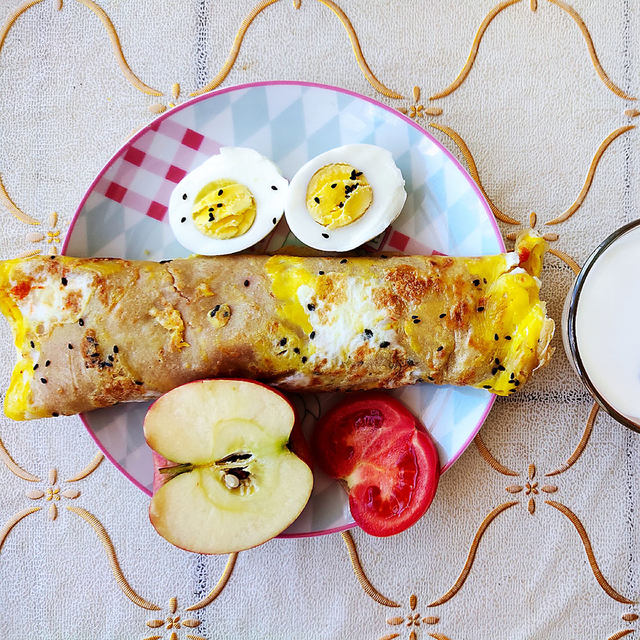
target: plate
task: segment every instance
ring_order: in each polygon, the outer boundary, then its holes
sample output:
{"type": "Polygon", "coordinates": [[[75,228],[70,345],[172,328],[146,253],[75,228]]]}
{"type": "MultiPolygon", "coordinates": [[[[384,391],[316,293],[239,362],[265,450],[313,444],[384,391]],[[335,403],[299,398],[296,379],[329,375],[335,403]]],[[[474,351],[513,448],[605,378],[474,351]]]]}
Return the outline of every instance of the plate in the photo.
{"type": "MultiPolygon", "coordinates": [[[[383,250],[417,254],[479,255],[501,253],[505,248],[492,214],[475,183],[448,151],[413,121],[381,103],[340,88],[300,82],[266,82],[227,88],[192,100],[164,113],[126,142],[93,181],[76,212],[63,246],[63,253],[76,256],[120,257],[129,259],[158,260],[189,255],[175,240],[168,224],[167,207],[173,187],[186,174],[224,146],[250,146],[274,161],[288,179],[310,158],[333,147],[351,143],[371,143],[390,150],[406,181],[407,200],[403,211],[390,229],[363,247],[366,252],[383,250]]],[[[495,399],[485,390],[421,384],[391,392],[416,413],[437,443],[442,469],[447,470],[467,447],[480,428],[495,399]]],[[[149,403],[131,403],[90,412],[80,417],[106,457],[144,492],[151,494],[153,469],[151,452],[143,439],[142,424],[149,403]]],[[[339,484],[317,473],[312,497],[298,520],[282,535],[290,537],[332,533],[354,526],[345,493],[339,484]]],[[[302,394],[293,396],[305,433],[309,435],[318,416],[339,399],[340,394],[302,394]]],[[[253,250],[274,251],[287,244],[300,245],[283,221],[253,250]]]]}

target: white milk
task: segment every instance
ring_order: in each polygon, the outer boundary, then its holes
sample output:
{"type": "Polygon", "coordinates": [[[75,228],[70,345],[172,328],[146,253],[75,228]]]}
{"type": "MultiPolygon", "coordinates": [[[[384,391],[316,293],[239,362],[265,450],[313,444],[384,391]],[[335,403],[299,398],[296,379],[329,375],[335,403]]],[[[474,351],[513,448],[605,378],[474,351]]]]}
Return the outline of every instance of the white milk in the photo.
{"type": "Polygon", "coordinates": [[[575,320],[575,330],[577,348],[587,374],[594,386],[613,408],[634,422],[640,423],[640,227],[635,227],[616,240],[596,259],[586,277],[578,301],[575,320]]]}

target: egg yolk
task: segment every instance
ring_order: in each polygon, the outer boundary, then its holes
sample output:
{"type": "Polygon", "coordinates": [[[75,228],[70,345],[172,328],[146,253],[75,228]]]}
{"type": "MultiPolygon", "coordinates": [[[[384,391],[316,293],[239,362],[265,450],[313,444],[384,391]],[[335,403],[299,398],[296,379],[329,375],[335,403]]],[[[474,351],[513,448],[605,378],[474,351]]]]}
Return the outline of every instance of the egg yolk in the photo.
{"type": "Polygon", "coordinates": [[[318,223],[330,229],[335,229],[352,223],[361,217],[369,207],[373,199],[373,191],[364,174],[347,163],[337,163],[324,166],[315,173],[308,184],[306,198],[306,204],[312,218],[318,223]]]}
{"type": "Polygon", "coordinates": [[[229,179],[220,179],[207,184],[198,194],[195,200],[192,214],[195,225],[204,235],[219,239],[227,239],[241,236],[249,230],[256,218],[256,204],[252,193],[246,186],[229,179]]]}

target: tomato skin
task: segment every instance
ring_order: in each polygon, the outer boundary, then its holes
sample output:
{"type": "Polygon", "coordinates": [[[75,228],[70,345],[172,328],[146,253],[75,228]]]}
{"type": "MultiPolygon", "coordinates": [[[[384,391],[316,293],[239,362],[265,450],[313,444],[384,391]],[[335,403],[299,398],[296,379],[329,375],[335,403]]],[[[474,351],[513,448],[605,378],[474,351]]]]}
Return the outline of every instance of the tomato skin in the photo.
{"type": "Polygon", "coordinates": [[[379,392],[365,392],[351,395],[320,419],[313,436],[313,447],[317,463],[329,476],[346,481],[351,512],[354,519],[363,530],[374,536],[388,536],[401,532],[416,522],[425,512],[434,498],[439,478],[439,460],[436,448],[428,433],[404,405],[389,395],[379,392]]]}

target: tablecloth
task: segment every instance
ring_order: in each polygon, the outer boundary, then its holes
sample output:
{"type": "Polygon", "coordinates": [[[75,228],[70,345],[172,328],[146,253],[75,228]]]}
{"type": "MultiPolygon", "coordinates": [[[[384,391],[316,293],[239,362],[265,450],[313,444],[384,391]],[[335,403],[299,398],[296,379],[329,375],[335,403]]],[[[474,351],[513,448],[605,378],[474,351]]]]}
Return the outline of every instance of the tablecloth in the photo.
{"type": "MultiPolygon", "coordinates": [[[[0,627],[5,638],[88,639],[357,638],[375,640],[573,639],[614,640],[639,631],[640,564],[639,485],[640,438],[600,412],[575,376],[556,335],[554,360],[521,393],[497,401],[476,441],[442,479],[433,507],[415,527],[393,538],[374,538],[361,533],[278,541],[229,557],[203,557],[172,548],[154,532],[147,519],[148,498],[105,460],[77,417],[19,423],[0,418],[0,627]]],[[[618,226],[639,216],[638,123],[640,4],[632,0],[461,0],[136,0],[2,0],[0,7],[0,257],[58,251],[73,213],[94,175],[130,133],[195,92],[252,81],[294,79],[337,85],[380,100],[408,115],[454,151],[484,190],[508,244],[519,230],[531,226],[548,238],[552,251],[543,270],[543,295],[557,324],[575,272],[594,247],[618,226]]],[[[15,354],[8,326],[0,324],[0,379],[5,390],[15,354]]]]}

